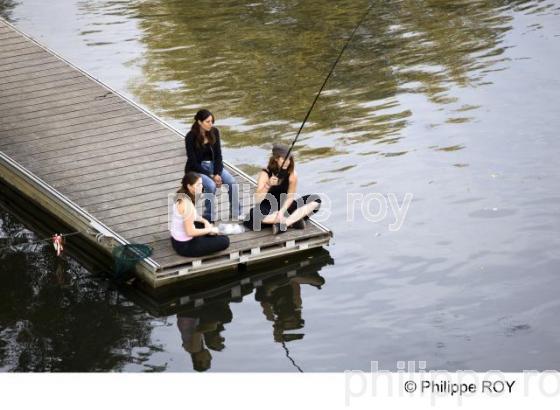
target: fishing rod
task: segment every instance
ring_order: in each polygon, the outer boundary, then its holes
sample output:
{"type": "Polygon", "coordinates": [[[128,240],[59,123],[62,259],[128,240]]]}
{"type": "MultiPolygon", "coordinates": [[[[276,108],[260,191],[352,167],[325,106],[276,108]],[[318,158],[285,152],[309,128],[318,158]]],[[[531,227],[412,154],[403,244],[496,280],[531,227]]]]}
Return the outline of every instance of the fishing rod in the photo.
{"type": "Polygon", "coordinates": [[[341,50],[324,81],[318,92],[315,97],[292,143],[284,159],[280,168],[279,175],[283,170],[286,159],[290,157],[290,154],[294,146],[297,141],[299,136],[315,105],[320,95],[334,71],[344,52],[352,40],[355,34],[359,28],[365,20],[367,16],[370,12],[374,5],[374,3],[372,2],[355,27],[350,36],[341,50]]]}

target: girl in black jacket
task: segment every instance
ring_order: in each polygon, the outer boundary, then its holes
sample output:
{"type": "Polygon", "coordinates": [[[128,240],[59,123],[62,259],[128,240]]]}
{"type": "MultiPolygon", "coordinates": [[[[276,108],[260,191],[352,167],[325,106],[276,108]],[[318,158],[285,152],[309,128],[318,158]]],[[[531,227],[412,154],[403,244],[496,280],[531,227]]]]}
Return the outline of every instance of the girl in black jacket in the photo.
{"type": "MultiPolygon", "coordinates": [[[[223,166],[221,149],[220,136],[218,129],[213,126],[215,119],[214,115],[206,109],[202,109],[196,113],[193,124],[190,131],[185,135],[185,141],[187,160],[185,168],[185,173],[190,172],[195,172],[201,175],[205,193],[214,195],[217,189],[223,185],[227,185],[232,219],[238,218],[241,214],[241,209],[239,199],[239,188],[234,178],[223,166]]],[[[208,220],[215,221],[216,212],[212,208],[212,203],[208,198],[205,202],[205,208],[203,217],[208,220]]]]}

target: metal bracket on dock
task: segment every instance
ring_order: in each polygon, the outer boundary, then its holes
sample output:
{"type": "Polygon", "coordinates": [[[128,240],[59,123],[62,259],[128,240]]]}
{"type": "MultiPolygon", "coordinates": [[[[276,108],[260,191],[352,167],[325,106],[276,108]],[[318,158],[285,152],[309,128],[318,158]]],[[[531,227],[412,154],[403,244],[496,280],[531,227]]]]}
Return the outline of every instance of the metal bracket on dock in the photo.
{"type": "Polygon", "coordinates": [[[257,248],[252,248],[251,251],[251,256],[255,256],[260,254],[261,252],[261,251],[260,247],[255,247],[257,248]]]}
{"type": "Polygon", "coordinates": [[[286,248],[290,248],[295,247],[295,242],[297,241],[293,240],[290,240],[285,242],[286,248]]]}

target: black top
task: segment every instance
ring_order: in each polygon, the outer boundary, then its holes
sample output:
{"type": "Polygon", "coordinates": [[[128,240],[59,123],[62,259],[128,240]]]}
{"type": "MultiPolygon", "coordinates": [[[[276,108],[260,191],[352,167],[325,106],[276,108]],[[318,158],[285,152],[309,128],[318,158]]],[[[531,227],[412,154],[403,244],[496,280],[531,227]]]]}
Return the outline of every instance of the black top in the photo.
{"type": "Polygon", "coordinates": [[[211,144],[207,143],[203,145],[202,157],[201,160],[204,161],[213,161],[213,150],[211,144]]]}
{"type": "MultiPolygon", "coordinates": [[[[280,205],[282,200],[281,194],[284,194],[284,200],[288,192],[289,186],[289,174],[287,174],[281,179],[279,179],[279,184],[270,187],[268,193],[275,197],[278,204],[280,205]]],[[[261,169],[268,174],[269,179],[272,175],[272,171],[267,168],[261,169]]]]}
{"type": "Polygon", "coordinates": [[[212,128],[215,136],[215,144],[203,144],[203,146],[199,146],[196,142],[195,134],[191,131],[188,132],[185,137],[185,144],[187,159],[185,168],[185,172],[196,172],[210,176],[209,172],[202,168],[201,162],[207,160],[212,160],[214,163],[214,175],[220,175],[223,169],[220,136],[219,132],[217,128],[212,128]]]}

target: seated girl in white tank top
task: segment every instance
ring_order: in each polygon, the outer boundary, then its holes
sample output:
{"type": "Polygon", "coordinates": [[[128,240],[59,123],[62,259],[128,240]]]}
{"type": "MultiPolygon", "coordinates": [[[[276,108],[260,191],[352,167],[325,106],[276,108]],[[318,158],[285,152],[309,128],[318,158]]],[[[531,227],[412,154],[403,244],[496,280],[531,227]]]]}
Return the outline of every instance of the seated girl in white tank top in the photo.
{"type": "Polygon", "coordinates": [[[200,175],[190,172],[183,177],[182,184],[182,191],[186,194],[182,194],[178,200],[173,205],[172,217],[170,227],[171,240],[174,250],[182,256],[191,257],[203,256],[226,249],[229,245],[229,238],[223,235],[219,235],[218,229],[205,219],[199,216],[195,209],[194,200],[198,194],[202,193],[202,181],[200,175]]]}

